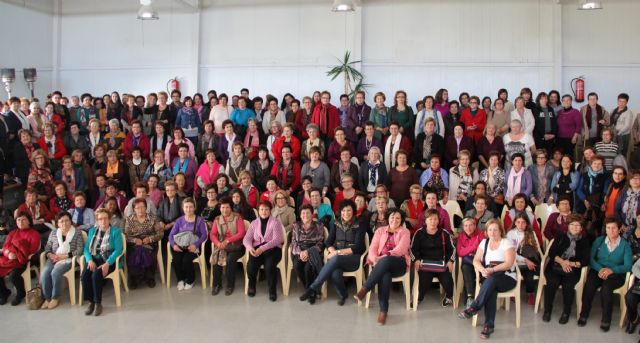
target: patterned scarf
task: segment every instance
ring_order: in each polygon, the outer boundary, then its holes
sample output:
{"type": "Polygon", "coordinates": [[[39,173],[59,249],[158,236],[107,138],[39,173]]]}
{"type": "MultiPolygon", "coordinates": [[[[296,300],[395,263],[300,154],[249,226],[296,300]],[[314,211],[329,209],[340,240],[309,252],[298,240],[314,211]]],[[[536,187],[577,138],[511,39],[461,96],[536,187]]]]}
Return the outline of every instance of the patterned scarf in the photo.
{"type": "Polygon", "coordinates": [[[380,161],[379,161],[374,165],[372,165],[370,161],[368,163],[367,162],[370,173],[370,177],[369,182],[374,186],[376,186],[378,177],[377,175],[378,173],[378,168],[380,165],[380,161]]]}
{"type": "Polygon", "coordinates": [[[583,237],[580,235],[573,235],[569,232],[566,232],[567,236],[570,240],[570,244],[568,248],[562,253],[561,258],[567,260],[575,257],[575,250],[577,241],[578,241],[583,237]]]}
{"type": "Polygon", "coordinates": [[[430,159],[431,154],[432,142],[433,135],[426,134],[425,139],[423,143],[423,151],[422,155],[424,160],[426,161],[426,160],[430,159]]]}
{"type": "Polygon", "coordinates": [[[623,212],[625,215],[625,219],[627,224],[634,223],[636,216],[637,211],[638,199],[640,196],[640,191],[636,192],[635,193],[630,187],[627,192],[627,197],[623,205],[623,212]]]}
{"type": "Polygon", "coordinates": [[[71,207],[71,202],[67,196],[66,195],[62,197],[56,197],[55,200],[55,205],[62,211],[68,211],[71,207]]]}

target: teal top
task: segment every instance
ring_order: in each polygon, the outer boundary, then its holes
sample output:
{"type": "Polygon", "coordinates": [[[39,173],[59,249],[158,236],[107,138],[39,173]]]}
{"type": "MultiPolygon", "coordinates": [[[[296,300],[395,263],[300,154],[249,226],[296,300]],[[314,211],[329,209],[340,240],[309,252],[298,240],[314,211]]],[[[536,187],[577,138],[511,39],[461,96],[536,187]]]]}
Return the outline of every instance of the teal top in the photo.
{"type": "Polygon", "coordinates": [[[591,268],[598,272],[603,268],[610,268],[615,274],[623,274],[631,271],[633,263],[632,252],[630,244],[620,236],[620,244],[610,253],[605,241],[606,236],[601,236],[596,239],[592,245],[590,257],[590,264],[591,268]]]}
{"type": "Polygon", "coordinates": [[[405,135],[413,131],[412,129],[414,117],[414,113],[411,107],[405,104],[405,110],[400,112],[394,104],[389,110],[387,114],[389,121],[397,121],[402,129],[405,135]]]}
{"type": "MultiPolygon", "coordinates": [[[[374,128],[387,128],[390,121],[388,115],[389,108],[387,107],[382,108],[378,108],[374,106],[371,111],[370,116],[370,121],[374,124],[374,128]]],[[[381,131],[376,130],[374,136],[376,138],[381,140],[383,136],[381,131]]]]}
{"type": "MultiPolygon", "coordinates": [[[[123,253],[123,249],[122,232],[119,228],[111,226],[109,236],[109,246],[111,250],[111,253],[106,261],[109,265],[113,265],[116,261],[117,257],[123,253]]],[[[96,226],[90,228],[86,244],[84,246],[84,250],[83,255],[87,263],[92,260],[92,256],[90,251],[93,238],[98,230],[96,226]]],[[[122,262],[121,260],[118,267],[122,267],[122,262]]]]}

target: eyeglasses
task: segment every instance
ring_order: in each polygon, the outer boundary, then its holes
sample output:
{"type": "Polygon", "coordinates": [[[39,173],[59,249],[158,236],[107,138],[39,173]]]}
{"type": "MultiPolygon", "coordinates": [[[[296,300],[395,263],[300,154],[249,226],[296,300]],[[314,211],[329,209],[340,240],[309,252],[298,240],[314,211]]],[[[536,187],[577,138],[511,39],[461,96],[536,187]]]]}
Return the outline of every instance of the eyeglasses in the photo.
{"type": "Polygon", "coordinates": [[[274,199],[279,200],[287,200],[283,197],[277,197],[274,199]]]}

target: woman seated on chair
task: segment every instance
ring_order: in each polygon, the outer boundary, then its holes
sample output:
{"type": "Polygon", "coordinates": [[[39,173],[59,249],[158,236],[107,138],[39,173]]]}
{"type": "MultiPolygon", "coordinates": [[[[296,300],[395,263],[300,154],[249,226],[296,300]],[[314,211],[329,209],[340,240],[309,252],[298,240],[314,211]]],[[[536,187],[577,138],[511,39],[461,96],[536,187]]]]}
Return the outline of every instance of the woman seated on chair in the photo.
{"type": "Polygon", "coordinates": [[[439,219],[437,210],[426,210],[425,219],[425,227],[417,231],[412,239],[411,250],[412,256],[414,260],[414,264],[419,276],[419,288],[418,302],[422,302],[426,291],[431,288],[433,278],[437,277],[445,292],[445,296],[442,300],[442,306],[447,307],[453,304],[453,290],[454,286],[452,274],[454,270],[454,262],[456,258],[455,249],[450,234],[442,229],[438,228],[439,219]]]}
{"type": "Polygon", "coordinates": [[[331,278],[339,296],[338,305],[343,306],[347,298],[347,289],[342,276],[344,272],[352,272],[358,269],[360,265],[361,257],[365,250],[365,245],[364,241],[366,232],[364,221],[356,219],[356,204],[351,200],[343,200],[339,205],[339,215],[336,219],[334,224],[330,226],[329,236],[325,243],[328,253],[326,264],[323,266],[315,280],[307,287],[305,292],[300,298],[301,301],[309,300],[312,305],[314,303],[316,296],[324,282],[331,278]]]}
{"type": "Polygon", "coordinates": [[[627,325],[625,331],[629,334],[633,334],[635,331],[639,323],[638,318],[638,305],[640,302],[640,293],[638,293],[640,278],[640,260],[637,260],[634,264],[632,268],[632,276],[634,279],[634,283],[631,289],[626,293],[625,298],[625,303],[627,307],[626,317],[627,325]]]}
{"type": "Polygon", "coordinates": [[[544,297],[544,306],[543,321],[549,322],[550,320],[555,293],[560,285],[562,285],[563,299],[563,310],[559,320],[559,324],[566,324],[569,319],[575,293],[575,286],[579,282],[581,274],[581,268],[589,265],[589,240],[584,237],[582,224],[583,218],[581,215],[571,214],[565,219],[568,224],[568,231],[564,233],[558,233],[550,247],[547,257],[548,262],[544,270],[544,274],[546,278],[546,283],[544,297]]]}
{"type": "Polygon", "coordinates": [[[592,244],[590,258],[590,267],[584,289],[582,300],[583,304],[578,322],[578,326],[582,327],[586,325],[596,291],[601,288],[602,317],[600,329],[606,333],[610,327],[613,301],[613,292],[624,285],[627,272],[631,271],[632,263],[632,252],[628,242],[620,236],[620,232],[621,224],[616,218],[606,218],[605,225],[606,234],[597,238],[592,244]]]}
{"type": "Polygon", "coordinates": [[[530,223],[531,223],[538,242],[542,242],[542,234],[540,230],[540,226],[535,215],[532,211],[527,205],[527,197],[524,193],[520,193],[515,195],[513,199],[513,206],[505,213],[503,223],[505,228],[511,228],[515,217],[521,214],[525,214],[528,218],[530,223]]]}
{"type": "Polygon", "coordinates": [[[410,194],[410,198],[402,202],[400,206],[400,210],[404,213],[406,222],[410,225],[410,230],[413,236],[418,229],[422,227],[422,223],[418,223],[418,218],[425,212],[426,204],[421,200],[422,194],[422,188],[419,184],[415,184],[409,187],[410,194]]]}
{"type": "MultiPolygon", "coordinates": [[[[565,195],[561,195],[558,199],[558,212],[551,213],[548,218],[546,225],[544,229],[544,237],[548,240],[552,240],[560,236],[563,236],[568,230],[569,223],[567,221],[568,217],[571,213],[571,201],[569,197],[565,195]]],[[[582,231],[581,234],[585,234],[582,231]]]]}
{"type": "MultiPolygon", "coordinates": [[[[81,230],[74,227],[69,213],[65,212],[61,212],[57,217],[58,230],[52,231],[46,244],[44,250],[46,261],[41,273],[40,278],[44,302],[40,309],[55,309],[59,304],[59,298],[62,286],[64,274],[68,272],[73,267],[72,262],[73,257],[79,258],[82,255],[84,247],[84,241],[81,230]]],[[[76,287],[72,283],[69,287],[76,287]]]]}
{"type": "Polygon", "coordinates": [[[465,319],[471,318],[484,307],[485,320],[483,329],[480,337],[487,340],[494,331],[497,302],[497,296],[499,292],[506,292],[512,290],[516,285],[516,273],[514,268],[516,255],[515,248],[511,240],[506,238],[502,224],[499,219],[495,218],[488,222],[486,232],[487,238],[481,241],[476,252],[473,263],[476,270],[484,280],[481,285],[478,294],[473,302],[464,310],[458,314],[458,317],[465,319]]]}
{"type": "Polygon", "coordinates": [[[282,190],[276,191],[274,199],[275,199],[274,206],[272,213],[272,216],[278,219],[282,224],[287,234],[291,232],[293,226],[296,221],[296,217],[294,208],[290,206],[289,201],[289,196],[282,190]]]}
{"type": "Polygon", "coordinates": [[[537,239],[534,233],[528,215],[521,213],[516,216],[510,229],[507,234],[507,239],[510,239],[516,248],[516,263],[523,277],[527,294],[527,301],[529,305],[534,305],[535,301],[535,292],[537,283],[534,279],[534,275],[539,275],[540,269],[541,255],[540,253],[541,249],[537,239]]]}
{"type": "Polygon", "coordinates": [[[177,287],[179,291],[192,289],[195,279],[195,271],[193,261],[201,253],[200,248],[202,244],[207,238],[207,231],[205,221],[200,217],[195,214],[195,201],[191,198],[185,198],[182,202],[182,207],[184,215],[176,220],[174,225],[170,232],[168,237],[172,252],[172,265],[176,274],[178,281],[177,287]]]}
{"type": "Polygon", "coordinates": [[[367,293],[378,286],[378,299],[380,307],[380,312],[378,318],[378,324],[383,326],[386,322],[392,278],[396,277],[400,277],[406,274],[410,266],[410,232],[404,225],[404,216],[400,209],[394,209],[389,210],[387,218],[388,226],[380,228],[375,232],[368,254],[367,263],[373,267],[369,276],[365,283],[355,296],[356,300],[362,301],[367,293]]]}
{"type": "MultiPolygon", "coordinates": [[[[25,271],[31,255],[36,253],[40,248],[40,234],[36,230],[32,228],[32,220],[31,216],[28,212],[18,211],[15,217],[17,228],[9,233],[2,247],[0,258],[0,305],[6,304],[11,291],[5,287],[4,278],[7,275],[17,291],[14,300],[10,303],[14,306],[20,304],[26,295],[24,281],[21,274],[25,271]]],[[[31,288],[31,284],[25,286],[31,288]]]]}
{"type": "MultiPolygon", "coordinates": [[[[313,209],[311,205],[302,205],[300,212],[301,220],[293,225],[291,233],[291,250],[293,267],[306,290],[316,278],[323,266],[324,236],[324,228],[320,222],[313,220],[313,209]]],[[[310,303],[315,303],[315,296],[308,299],[310,303]]]]}
{"type": "Polygon", "coordinates": [[[156,216],[147,212],[147,203],[145,199],[135,199],[133,204],[134,214],[127,218],[125,226],[125,232],[127,243],[127,256],[129,284],[132,289],[136,289],[138,284],[145,281],[148,287],[152,288],[155,287],[155,278],[157,253],[159,248],[158,242],[161,242],[164,235],[164,229],[162,223],[158,220],[156,216]]]}
{"type": "Polygon", "coordinates": [[[247,295],[254,298],[256,291],[257,273],[262,265],[264,265],[269,294],[269,300],[273,302],[277,301],[276,285],[277,287],[277,266],[282,257],[282,246],[284,242],[284,229],[280,221],[271,215],[272,206],[270,202],[266,201],[261,201],[258,208],[259,218],[252,222],[243,240],[243,244],[249,253],[247,269],[248,283],[248,288],[247,295]]]}
{"type": "Polygon", "coordinates": [[[465,309],[470,306],[475,295],[475,285],[476,279],[473,261],[478,247],[480,243],[485,237],[485,231],[477,229],[475,219],[471,217],[465,217],[462,221],[462,226],[463,230],[458,236],[456,244],[456,252],[458,257],[462,259],[461,270],[464,284],[457,287],[463,287],[466,303],[465,309]]]}
{"type": "Polygon", "coordinates": [[[505,170],[504,191],[505,189],[505,199],[510,207],[514,206],[515,197],[519,194],[524,194],[526,199],[528,199],[533,190],[532,177],[528,169],[525,168],[524,163],[524,156],[519,153],[515,153],[511,158],[511,165],[510,169],[505,170]]]}
{"type": "Polygon", "coordinates": [[[83,255],[87,264],[81,275],[81,279],[83,294],[83,300],[88,301],[89,305],[84,314],[98,316],[102,313],[102,291],[104,284],[104,279],[111,273],[123,266],[115,266],[116,260],[123,252],[122,231],[118,228],[110,225],[110,213],[105,209],[99,209],[95,211],[96,219],[96,225],[89,230],[87,242],[84,247],[83,255]]]}
{"type": "Polygon", "coordinates": [[[210,239],[213,244],[211,259],[213,278],[213,283],[212,296],[218,295],[222,287],[223,267],[225,272],[227,280],[227,287],[224,294],[228,296],[233,293],[235,286],[237,260],[245,254],[245,250],[241,240],[245,237],[246,230],[243,218],[232,210],[232,204],[230,198],[223,198],[220,202],[220,215],[213,220],[210,235],[210,239]]]}

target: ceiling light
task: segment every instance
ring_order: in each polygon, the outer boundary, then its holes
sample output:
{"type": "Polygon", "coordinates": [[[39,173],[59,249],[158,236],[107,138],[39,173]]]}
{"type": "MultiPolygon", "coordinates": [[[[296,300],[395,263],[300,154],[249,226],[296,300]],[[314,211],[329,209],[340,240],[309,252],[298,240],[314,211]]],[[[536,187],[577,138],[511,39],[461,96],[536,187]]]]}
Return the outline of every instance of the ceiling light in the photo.
{"type": "Polygon", "coordinates": [[[335,12],[351,12],[355,11],[355,6],[353,0],[334,0],[333,6],[332,7],[332,11],[335,12]]]}
{"type": "Polygon", "coordinates": [[[139,10],[137,15],[137,19],[144,20],[155,20],[159,19],[158,12],[153,8],[152,4],[152,0],[140,0],[140,4],[141,6],[139,10]]]}
{"type": "Polygon", "coordinates": [[[581,10],[590,10],[603,9],[602,2],[599,0],[580,0],[578,9],[581,10]]]}

